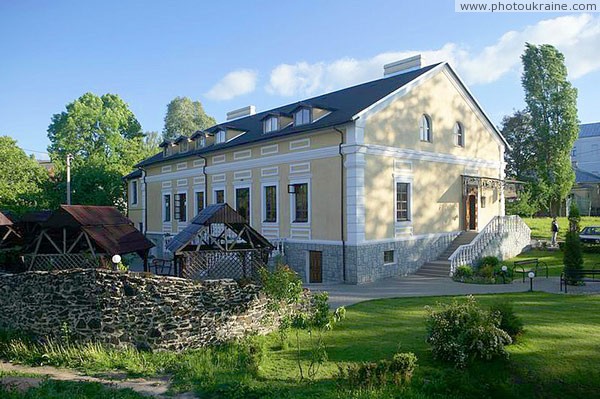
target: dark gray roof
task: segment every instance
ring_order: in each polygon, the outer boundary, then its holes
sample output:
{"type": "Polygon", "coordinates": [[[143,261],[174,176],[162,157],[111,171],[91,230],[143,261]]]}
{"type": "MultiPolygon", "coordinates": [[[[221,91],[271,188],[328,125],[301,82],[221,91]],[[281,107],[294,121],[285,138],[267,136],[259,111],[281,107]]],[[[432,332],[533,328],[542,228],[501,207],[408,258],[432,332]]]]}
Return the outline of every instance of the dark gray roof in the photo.
{"type": "Polygon", "coordinates": [[[123,180],[130,180],[140,178],[142,177],[142,170],[138,169],[134,171],[123,177],[123,180]]]}
{"type": "Polygon", "coordinates": [[[300,101],[249,116],[226,122],[212,127],[206,130],[213,132],[223,128],[239,130],[245,133],[230,141],[225,143],[211,145],[207,147],[164,157],[162,152],[155,155],[141,162],[137,166],[147,166],[167,160],[173,160],[194,155],[200,155],[232,147],[273,139],[278,137],[333,127],[350,122],[353,116],[432,69],[440,64],[435,64],[420,69],[380,79],[300,101]],[[264,134],[262,119],[269,114],[289,114],[300,105],[326,109],[332,112],[315,122],[299,126],[290,125],[275,132],[264,134]]]}
{"type": "Polygon", "coordinates": [[[580,125],[579,138],[597,137],[600,136],[600,121],[595,123],[582,124],[580,125]]]}
{"type": "Polygon", "coordinates": [[[600,176],[594,174],[580,169],[576,167],[577,168],[574,168],[575,175],[575,179],[576,183],[600,183],[600,176]]]}

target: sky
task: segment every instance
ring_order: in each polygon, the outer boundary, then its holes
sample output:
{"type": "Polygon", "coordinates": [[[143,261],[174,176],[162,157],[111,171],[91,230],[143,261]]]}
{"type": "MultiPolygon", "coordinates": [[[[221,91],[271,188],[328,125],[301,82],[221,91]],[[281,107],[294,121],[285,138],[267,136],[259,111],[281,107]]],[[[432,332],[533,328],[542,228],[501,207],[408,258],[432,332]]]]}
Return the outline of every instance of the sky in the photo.
{"type": "Polygon", "coordinates": [[[456,13],[453,0],[423,1],[338,0],[304,1],[120,1],[0,0],[0,134],[14,137],[20,146],[40,159],[46,158],[47,131],[52,115],[64,111],[66,105],[87,92],[118,94],[127,102],[145,131],[162,131],[167,104],[176,96],[186,96],[201,101],[207,113],[222,122],[229,111],[251,104],[261,111],[341,88],[382,77],[383,65],[419,53],[427,63],[448,61],[463,79],[494,123],[500,124],[502,117],[524,107],[520,58],[526,42],[554,44],[565,56],[570,79],[578,91],[579,120],[583,123],[600,121],[600,14],[522,13],[456,13]]]}

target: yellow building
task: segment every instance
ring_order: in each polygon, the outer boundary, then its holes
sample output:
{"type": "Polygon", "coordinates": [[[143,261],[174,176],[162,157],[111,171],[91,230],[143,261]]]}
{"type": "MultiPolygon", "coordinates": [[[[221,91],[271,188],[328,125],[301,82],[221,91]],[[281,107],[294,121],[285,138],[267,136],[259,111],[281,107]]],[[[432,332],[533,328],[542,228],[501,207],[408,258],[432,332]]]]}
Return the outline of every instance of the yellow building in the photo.
{"type": "Polygon", "coordinates": [[[463,230],[481,231],[493,219],[504,215],[503,185],[505,141],[460,79],[447,62],[421,67],[419,56],[386,66],[384,78],[258,113],[249,107],[229,113],[227,121],[193,135],[162,144],[162,152],[140,163],[137,171],[128,176],[129,217],[157,244],[159,256],[169,238],[178,233],[207,204],[226,202],[245,216],[253,227],[281,247],[288,263],[308,282],[337,282],[360,283],[414,272],[426,262],[436,259],[463,230]]]}

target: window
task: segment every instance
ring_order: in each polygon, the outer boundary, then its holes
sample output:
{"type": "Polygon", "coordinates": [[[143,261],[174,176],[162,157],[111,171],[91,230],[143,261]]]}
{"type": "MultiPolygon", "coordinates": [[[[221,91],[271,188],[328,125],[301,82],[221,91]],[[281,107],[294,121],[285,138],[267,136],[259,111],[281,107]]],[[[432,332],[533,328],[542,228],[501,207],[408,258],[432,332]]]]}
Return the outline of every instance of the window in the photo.
{"type": "Polygon", "coordinates": [[[575,157],[576,156],[576,152],[577,150],[575,146],[574,148],[573,148],[571,153],[572,157],[575,157]]]}
{"type": "Polygon", "coordinates": [[[295,184],[294,187],[294,223],[304,223],[308,222],[308,183],[302,183],[300,184],[295,184]]]}
{"type": "Polygon", "coordinates": [[[303,108],[298,110],[298,111],[294,113],[294,122],[295,126],[297,126],[307,124],[311,122],[311,110],[308,108],[303,108]]]}
{"type": "Polygon", "coordinates": [[[236,208],[237,212],[241,214],[249,223],[250,221],[250,188],[245,187],[243,188],[236,188],[235,192],[236,198],[235,196],[236,208]]]}
{"type": "Polygon", "coordinates": [[[269,223],[277,223],[277,186],[273,185],[274,186],[264,186],[264,222],[269,223]]]}
{"type": "Polygon", "coordinates": [[[179,221],[184,222],[187,220],[187,210],[186,197],[187,197],[186,193],[178,193],[175,197],[174,211],[175,213],[175,219],[179,221]]]}
{"type": "Polygon", "coordinates": [[[196,215],[200,213],[204,208],[205,202],[204,196],[204,192],[202,191],[198,191],[195,194],[196,215]]]}
{"type": "Polygon", "coordinates": [[[163,221],[166,222],[170,222],[171,220],[171,196],[170,194],[167,194],[163,195],[163,221]]]}
{"type": "Polygon", "coordinates": [[[168,147],[164,147],[163,150],[163,157],[167,157],[169,155],[168,152],[168,147]]]}
{"type": "Polygon", "coordinates": [[[199,149],[204,147],[205,145],[205,136],[204,138],[203,136],[196,139],[196,148],[199,149]]]}
{"type": "Polygon", "coordinates": [[[138,192],[137,187],[138,189],[137,181],[132,181],[131,184],[131,204],[134,205],[138,203],[138,192]]]}
{"type": "Polygon", "coordinates": [[[420,140],[422,141],[431,142],[432,140],[431,124],[431,120],[429,116],[424,114],[421,118],[420,123],[420,140]]]}
{"type": "Polygon", "coordinates": [[[223,143],[226,141],[226,131],[224,130],[220,130],[216,133],[215,138],[215,142],[216,144],[223,143]]]}
{"type": "Polygon", "coordinates": [[[185,139],[180,143],[180,152],[187,152],[189,148],[188,141],[189,140],[185,139]]]}
{"type": "Polygon", "coordinates": [[[144,226],[143,222],[139,222],[139,231],[143,233],[144,233],[144,226]]]}
{"type": "Polygon", "coordinates": [[[409,221],[410,219],[410,211],[409,196],[410,184],[406,183],[396,182],[396,222],[409,221]]]}
{"type": "Polygon", "coordinates": [[[214,201],[216,204],[225,203],[225,193],[224,189],[219,189],[214,191],[214,201]]]}
{"type": "Polygon", "coordinates": [[[277,131],[279,127],[278,126],[278,118],[275,116],[274,116],[267,118],[264,122],[264,133],[268,133],[273,131],[277,131]]]}
{"type": "Polygon", "coordinates": [[[457,122],[454,127],[455,146],[456,145],[462,147],[464,147],[464,131],[463,127],[461,123],[457,122]]]}
{"type": "Polygon", "coordinates": [[[393,264],[394,262],[394,251],[392,250],[388,250],[383,252],[384,262],[384,264],[393,264]]]}

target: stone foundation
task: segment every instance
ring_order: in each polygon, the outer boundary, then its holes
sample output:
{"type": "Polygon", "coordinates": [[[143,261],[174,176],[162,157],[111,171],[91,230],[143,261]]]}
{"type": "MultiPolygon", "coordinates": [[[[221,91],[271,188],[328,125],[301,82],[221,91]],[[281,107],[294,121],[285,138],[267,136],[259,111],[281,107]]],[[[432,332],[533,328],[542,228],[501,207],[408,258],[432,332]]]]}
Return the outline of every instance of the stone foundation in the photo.
{"type": "MultiPolygon", "coordinates": [[[[400,239],[381,242],[370,242],[356,246],[346,245],[346,283],[353,284],[366,283],[397,276],[404,276],[416,272],[424,263],[436,259],[451,243],[459,232],[449,233],[400,239]],[[394,251],[394,263],[384,264],[384,251],[394,251]]],[[[288,265],[300,275],[304,282],[308,282],[308,251],[322,251],[323,283],[344,283],[343,274],[342,244],[303,243],[286,241],[285,246],[285,259],[288,265]]]]}
{"type": "Polygon", "coordinates": [[[78,342],[96,341],[117,346],[133,345],[142,348],[178,350],[200,347],[219,343],[242,337],[250,333],[268,333],[276,328],[275,317],[267,309],[268,301],[255,285],[240,286],[233,280],[194,281],[177,278],[89,269],[76,269],[67,271],[49,272],[31,272],[0,276],[0,328],[22,331],[45,337],[62,337],[66,329],[71,338],[78,342]]]}

